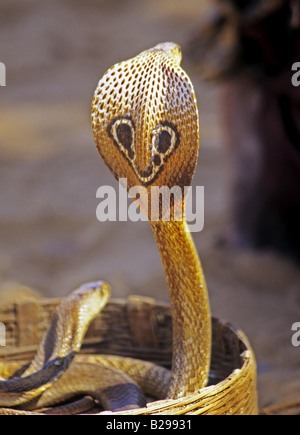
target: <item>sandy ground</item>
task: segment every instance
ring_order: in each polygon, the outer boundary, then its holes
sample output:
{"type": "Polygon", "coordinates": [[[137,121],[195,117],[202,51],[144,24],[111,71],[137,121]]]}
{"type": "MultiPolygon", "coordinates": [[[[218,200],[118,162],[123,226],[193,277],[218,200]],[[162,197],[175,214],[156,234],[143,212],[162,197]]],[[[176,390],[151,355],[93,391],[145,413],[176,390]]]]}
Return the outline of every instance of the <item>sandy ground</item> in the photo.
{"type": "MultiPolygon", "coordinates": [[[[0,61],[7,65],[7,86],[0,89],[0,285],[13,281],[28,285],[48,296],[64,295],[83,282],[101,278],[111,283],[114,297],[138,294],[153,296],[159,300],[167,300],[168,296],[161,263],[148,223],[112,222],[99,223],[96,218],[96,190],[101,185],[118,185],[95,151],[90,124],[90,106],[93,92],[100,77],[114,63],[129,58],[159,42],[172,41],[182,44],[200,18],[199,0],[90,0],[28,1],[2,0],[0,6],[0,61]]],[[[228,320],[246,333],[256,354],[258,366],[258,386],[260,407],[279,401],[300,398],[300,350],[291,344],[291,325],[300,320],[300,270],[288,260],[271,253],[238,252],[227,249],[222,242],[228,227],[228,210],[230,167],[223,142],[217,99],[219,90],[203,84],[189,66],[184,63],[194,83],[199,105],[201,125],[201,149],[194,185],[205,186],[205,229],[194,236],[205,271],[209,288],[213,315],[228,320]]]]}

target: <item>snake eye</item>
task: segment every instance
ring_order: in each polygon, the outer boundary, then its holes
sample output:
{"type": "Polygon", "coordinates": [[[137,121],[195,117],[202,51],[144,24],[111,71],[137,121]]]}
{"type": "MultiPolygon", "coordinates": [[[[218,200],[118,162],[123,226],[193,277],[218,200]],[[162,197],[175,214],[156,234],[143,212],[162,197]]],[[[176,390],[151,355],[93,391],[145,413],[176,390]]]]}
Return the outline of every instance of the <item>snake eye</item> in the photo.
{"type": "Polygon", "coordinates": [[[110,136],[114,141],[115,144],[120,147],[120,148],[125,154],[128,158],[132,160],[134,156],[134,147],[135,129],[134,124],[132,120],[128,118],[119,118],[116,120],[114,120],[107,130],[110,136]]]}
{"type": "Polygon", "coordinates": [[[180,140],[180,136],[177,129],[175,125],[168,122],[161,123],[154,129],[152,142],[154,148],[157,153],[154,157],[154,161],[156,159],[157,162],[163,159],[164,161],[168,158],[172,151],[178,147],[180,140]]]}

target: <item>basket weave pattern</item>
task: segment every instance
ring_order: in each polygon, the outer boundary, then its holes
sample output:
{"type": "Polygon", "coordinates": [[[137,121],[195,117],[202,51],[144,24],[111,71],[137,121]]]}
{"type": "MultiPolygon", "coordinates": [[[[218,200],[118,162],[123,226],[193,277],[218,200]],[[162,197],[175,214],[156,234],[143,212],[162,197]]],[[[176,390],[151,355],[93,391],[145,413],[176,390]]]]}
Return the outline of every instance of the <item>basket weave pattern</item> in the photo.
{"type": "MultiPolygon", "coordinates": [[[[145,408],[123,412],[123,414],[137,415],[142,414],[150,415],[157,414],[177,415],[190,414],[223,415],[253,415],[258,414],[256,386],[256,365],[254,356],[247,339],[242,332],[236,330],[229,324],[213,318],[212,322],[213,336],[212,355],[209,386],[196,393],[177,400],[166,400],[152,402],[145,408]]],[[[131,296],[126,300],[111,300],[98,317],[92,322],[86,335],[82,349],[82,353],[96,353],[121,355],[148,360],[169,367],[171,363],[172,349],[172,323],[170,307],[163,304],[157,304],[153,299],[131,296]]],[[[49,324],[52,313],[61,299],[42,299],[23,301],[0,308],[0,322],[5,323],[6,333],[6,347],[0,347],[0,358],[9,360],[26,359],[32,358],[43,335],[49,324]]]]}

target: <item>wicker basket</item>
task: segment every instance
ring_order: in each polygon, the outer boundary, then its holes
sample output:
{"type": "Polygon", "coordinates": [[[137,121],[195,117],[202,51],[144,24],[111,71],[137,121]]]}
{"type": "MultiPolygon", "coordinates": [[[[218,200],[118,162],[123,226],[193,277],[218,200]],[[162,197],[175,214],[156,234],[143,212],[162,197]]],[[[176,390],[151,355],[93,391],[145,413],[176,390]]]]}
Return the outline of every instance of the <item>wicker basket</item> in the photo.
{"type": "MultiPolygon", "coordinates": [[[[157,401],[151,403],[145,408],[123,412],[132,415],[150,415],[159,414],[172,415],[195,414],[218,415],[254,415],[258,413],[256,388],[256,367],[254,355],[247,339],[242,332],[235,330],[232,326],[217,319],[212,319],[213,335],[212,358],[209,385],[198,393],[186,397],[182,399],[157,401]]],[[[91,324],[84,341],[82,352],[89,353],[115,354],[149,360],[170,368],[172,348],[171,314],[169,305],[157,304],[153,299],[132,296],[125,300],[112,300],[91,324]]],[[[0,358],[12,360],[32,358],[45,330],[49,323],[51,314],[61,299],[42,299],[23,301],[0,308],[0,322],[4,323],[6,332],[6,346],[0,347],[0,358]]]]}

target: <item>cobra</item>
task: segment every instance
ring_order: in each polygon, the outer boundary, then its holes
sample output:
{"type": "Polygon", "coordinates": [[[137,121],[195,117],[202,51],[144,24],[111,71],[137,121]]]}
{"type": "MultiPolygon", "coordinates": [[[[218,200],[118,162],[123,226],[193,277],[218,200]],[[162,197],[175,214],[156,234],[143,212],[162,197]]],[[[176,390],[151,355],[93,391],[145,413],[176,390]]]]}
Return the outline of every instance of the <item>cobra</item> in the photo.
{"type": "Polygon", "coordinates": [[[177,399],[199,390],[206,385],[209,371],[211,348],[211,323],[209,302],[205,279],[201,264],[184,216],[184,201],[177,201],[175,194],[170,204],[171,210],[167,221],[163,209],[158,211],[159,220],[151,221],[151,187],[170,187],[179,186],[182,190],[191,184],[198,156],[199,138],[198,113],[195,94],[190,79],[180,66],[181,54],[179,46],[173,43],[163,43],[109,69],[100,80],[95,92],[92,107],[92,127],[97,149],[106,164],[117,179],[127,179],[128,189],[135,186],[143,186],[148,190],[147,204],[140,198],[139,203],[141,210],[147,214],[161,258],[168,286],[172,310],[173,352],[171,373],[166,369],[147,362],[115,356],[77,355],[90,322],[104,306],[110,294],[109,287],[106,283],[90,283],[71,294],[59,307],[33,361],[20,373],[21,362],[16,363],[2,362],[1,371],[3,378],[12,377],[0,383],[0,414],[14,414],[31,412],[12,409],[16,406],[26,409],[38,409],[49,406],[79,394],[89,394],[95,397],[105,408],[119,410],[146,405],[141,390],[155,398],[177,399]],[[179,208],[181,219],[174,219],[179,208]]]}
{"type": "Polygon", "coordinates": [[[183,189],[191,184],[196,165],[199,145],[199,129],[198,114],[195,93],[190,79],[180,66],[181,52],[179,45],[172,43],[163,43],[143,52],[131,60],[119,63],[108,70],[101,79],[95,92],[92,108],[92,127],[97,148],[103,160],[117,179],[126,178],[128,189],[135,186],[147,187],[147,204],[140,197],[139,206],[147,214],[161,258],[165,273],[171,301],[173,326],[173,351],[171,383],[168,394],[168,398],[179,398],[202,388],[207,382],[210,359],[211,335],[209,302],[205,279],[201,264],[184,216],[184,200],[177,203],[175,194],[171,206],[170,220],[164,220],[164,213],[160,209],[158,221],[151,221],[151,186],[179,187],[183,189]],[[178,208],[182,217],[179,221],[175,219],[178,208]]]}

